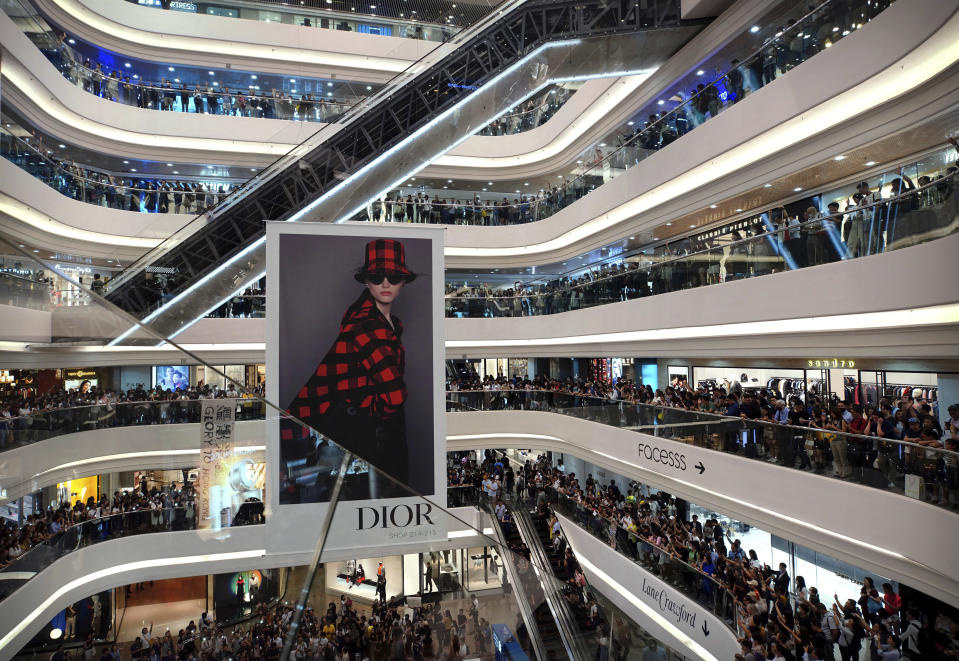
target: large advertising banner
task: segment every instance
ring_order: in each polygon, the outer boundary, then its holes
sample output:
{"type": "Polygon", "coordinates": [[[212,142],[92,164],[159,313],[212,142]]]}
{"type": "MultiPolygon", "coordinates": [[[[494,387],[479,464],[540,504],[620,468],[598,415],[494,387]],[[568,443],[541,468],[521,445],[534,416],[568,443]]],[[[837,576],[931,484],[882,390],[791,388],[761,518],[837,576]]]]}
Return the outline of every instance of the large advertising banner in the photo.
{"type": "Polygon", "coordinates": [[[445,523],[438,513],[445,504],[445,405],[443,395],[444,340],[443,333],[443,228],[349,223],[339,225],[270,223],[267,232],[267,281],[268,297],[267,350],[268,398],[305,424],[284,418],[269,425],[268,464],[268,521],[277,523],[291,535],[318,534],[334,488],[338,468],[348,452],[351,457],[326,545],[330,550],[445,539],[445,523]]]}
{"type": "Polygon", "coordinates": [[[200,528],[219,529],[222,525],[222,508],[219,496],[219,486],[229,471],[234,458],[235,432],[234,434],[236,401],[233,397],[222,399],[206,399],[201,401],[200,439],[200,463],[196,487],[198,498],[198,524],[200,528]]]}

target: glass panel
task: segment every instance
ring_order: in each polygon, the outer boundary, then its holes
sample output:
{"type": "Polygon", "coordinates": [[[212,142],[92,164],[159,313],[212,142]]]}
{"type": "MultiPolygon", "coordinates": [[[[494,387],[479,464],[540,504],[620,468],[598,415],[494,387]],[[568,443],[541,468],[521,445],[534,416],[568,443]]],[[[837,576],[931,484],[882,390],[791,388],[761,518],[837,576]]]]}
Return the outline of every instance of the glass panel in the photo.
{"type": "Polygon", "coordinates": [[[774,461],[789,468],[832,475],[873,488],[890,490],[944,507],[959,507],[959,496],[956,492],[959,447],[951,438],[942,442],[931,439],[914,442],[895,440],[888,420],[883,421],[874,408],[853,411],[854,417],[861,418],[868,436],[840,431],[844,424],[838,410],[826,412],[808,426],[781,424],[772,421],[725,416],[678,408],[645,404],[633,398],[612,400],[562,392],[505,389],[494,391],[447,391],[448,411],[543,410],[628,429],[758,461],[774,461]]]}

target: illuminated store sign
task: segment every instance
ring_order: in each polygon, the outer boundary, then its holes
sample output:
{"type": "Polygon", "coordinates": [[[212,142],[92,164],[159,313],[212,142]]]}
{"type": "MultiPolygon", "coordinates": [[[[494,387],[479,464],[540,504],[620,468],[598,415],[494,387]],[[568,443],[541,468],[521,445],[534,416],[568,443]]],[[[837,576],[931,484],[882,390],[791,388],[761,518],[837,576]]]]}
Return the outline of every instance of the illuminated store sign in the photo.
{"type": "Polygon", "coordinates": [[[834,368],[854,368],[856,365],[855,360],[831,358],[833,359],[824,358],[820,359],[807,359],[807,368],[819,368],[823,369],[834,368]]]}

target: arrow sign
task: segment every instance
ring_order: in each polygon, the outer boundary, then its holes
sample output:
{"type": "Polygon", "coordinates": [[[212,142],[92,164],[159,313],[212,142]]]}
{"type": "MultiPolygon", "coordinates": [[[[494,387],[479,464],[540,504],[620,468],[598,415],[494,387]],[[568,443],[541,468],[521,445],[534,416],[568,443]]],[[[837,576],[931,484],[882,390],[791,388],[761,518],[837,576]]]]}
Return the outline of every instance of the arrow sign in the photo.
{"type": "Polygon", "coordinates": [[[700,475],[704,474],[705,468],[701,461],[694,466],[694,468],[698,469],[700,475]]]}
{"type": "Polygon", "coordinates": [[[708,637],[710,634],[710,632],[707,626],[706,622],[703,622],[702,629],[704,635],[708,637]]]}

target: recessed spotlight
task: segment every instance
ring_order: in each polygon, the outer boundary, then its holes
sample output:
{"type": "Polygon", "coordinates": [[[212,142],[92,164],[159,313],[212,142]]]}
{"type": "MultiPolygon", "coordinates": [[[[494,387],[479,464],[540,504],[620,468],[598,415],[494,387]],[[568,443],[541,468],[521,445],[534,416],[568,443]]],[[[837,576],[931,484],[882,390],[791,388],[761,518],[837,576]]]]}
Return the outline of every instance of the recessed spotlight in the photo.
{"type": "Polygon", "coordinates": [[[443,186],[444,189],[448,189],[448,186],[443,186]]]}
{"type": "Polygon", "coordinates": [[[485,192],[487,191],[487,188],[483,188],[482,191],[485,192]]]}
{"type": "Polygon", "coordinates": [[[563,177],[563,175],[559,174],[561,175],[557,175],[557,179],[558,178],[562,179],[563,177]]]}
{"type": "Polygon", "coordinates": [[[107,263],[112,264],[114,260],[107,260],[107,263]]]}
{"type": "Polygon", "coordinates": [[[690,228],[695,228],[696,226],[696,224],[692,224],[691,223],[690,228]]]}
{"type": "Polygon", "coordinates": [[[124,164],[129,164],[129,161],[128,160],[124,160],[123,163],[124,164]]]}
{"type": "Polygon", "coordinates": [[[135,173],[136,172],[138,171],[135,169],[131,169],[130,171],[135,173]]]}
{"type": "Polygon", "coordinates": [[[764,188],[768,188],[772,186],[773,185],[768,183],[763,185],[764,188]]]}
{"type": "Polygon", "coordinates": [[[174,82],[179,83],[180,83],[180,79],[175,77],[174,82]]]}
{"type": "Polygon", "coordinates": [[[168,71],[173,72],[175,71],[175,68],[173,67],[168,67],[168,71]]]}
{"type": "Polygon", "coordinates": [[[717,205],[713,204],[709,206],[710,209],[714,209],[717,208],[717,205]]]}
{"type": "Polygon", "coordinates": [[[216,74],[215,73],[214,71],[208,71],[208,74],[212,76],[216,74]]]}
{"type": "Polygon", "coordinates": [[[668,222],[664,224],[667,226],[672,226],[672,222],[668,222]]]}
{"type": "Polygon", "coordinates": [[[332,92],[328,92],[327,95],[328,96],[333,96],[333,93],[332,92]]]}
{"type": "Polygon", "coordinates": [[[333,85],[333,83],[332,82],[328,82],[327,85],[328,87],[332,87],[333,85]]]}
{"type": "Polygon", "coordinates": [[[755,25],[751,27],[750,30],[751,33],[755,33],[759,32],[760,28],[758,25],[755,25]]]}
{"type": "Polygon", "coordinates": [[[736,210],[737,214],[738,212],[742,212],[744,210],[741,208],[737,208],[736,210]]]}
{"type": "Polygon", "coordinates": [[[845,156],[841,155],[836,155],[833,160],[836,161],[841,161],[845,159],[845,156]]]}
{"type": "Polygon", "coordinates": [[[489,186],[493,185],[493,182],[488,182],[487,186],[488,185],[489,186]]]}
{"type": "Polygon", "coordinates": [[[448,178],[447,183],[452,183],[452,181],[453,180],[449,179],[448,178]]]}
{"type": "Polygon", "coordinates": [[[251,77],[251,79],[256,80],[258,79],[258,76],[254,74],[252,74],[251,77]]]}
{"type": "Polygon", "coordinates": [[[62,144],[59,144],[59,148],[64,149],[66,148],[66,145],[62,144]]]}
{"type": "Polygon", "coordinates": [[[40,251],[36,249],[35,249],[31,252],[35,253],[39,253],[40,251]]]}
{"type": "Polygon", "coordinates": [[[370,91],[371,89],[372,91],[372,87],[370,86],[366,86],[366,90],[370,91]]]}
{"type": "Polygon", "coordinates": [[[864,165],[868,167],[876,165],[876,162],[874,161],[867,161],[864,165]]]}
{"type": "Polygon", "coordinates": [[[138,74],[134,74],[132,77],[133,79],[137,79],[139,78],[138,74]]]}
{"type": "Polygon", "coordinates": [[[410,180],[411,181],[416,181],[416,178],[415,177],[411,177],[410,180]]]}
{"type": "Polygon", "coordinates": [[[174,169],[173,174],[177,174],[178,176],[179,172],[175,170],[174,169]]]}
{"type": "Polygon", "coordinates": [[[631,240],[635,240],[636,237],[634,236],[630,236],[629,239],[631,240]]]}
{"type": "Polygon", "coordinates": [[[700,69],[696,73],[697,76],[701,76],[705,74],[705,71],[700,69]]]}
{"type": "Polygon", "coordinates": [[[802,187],[796,187],[792,190],[794,190],[794,192],[799,192],[803,190],[802,187]]]}
{"type": "Polygon", "coordinates": [[[130,68],[131,67],[131,63],[128,62],[124,64],[125,69],[126,68],[130,68]]]}
{"type": "Polygon", "coordinates": [[[529,186],[529,183],[528,182],[524,182],[523,186],[524,185],[525,186],[529,186]]]}
{"type": "Polygon", "coordinates": [[[664,105],[665,101],[663,100],[658,100],[657,103],[659,105],[664,105]]]}
{"type": "Polygon", "coordinates": [[[251,173],[252,172],[256,172],[257,171],[256,168],[250,168],[251,173]]]}
{"type": "Polygon", "coordinates": [[[167,167],[171,167],[174,165],[171,163],[166,163],[167,167]]]}
{"type": "Polygon", "coordinates": [[[633,121],[629,121],[628,123],[627,121],[627,125],[632,126],[634,125],[634,122],[633,121]]]}

